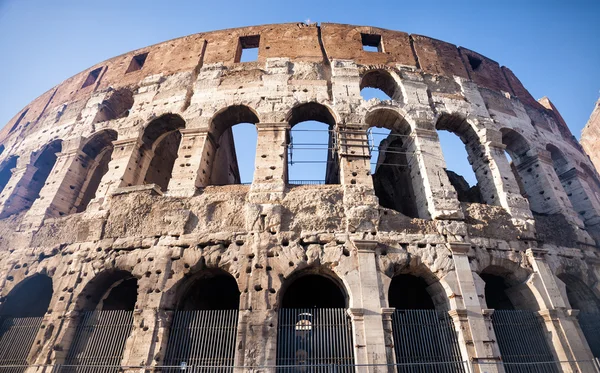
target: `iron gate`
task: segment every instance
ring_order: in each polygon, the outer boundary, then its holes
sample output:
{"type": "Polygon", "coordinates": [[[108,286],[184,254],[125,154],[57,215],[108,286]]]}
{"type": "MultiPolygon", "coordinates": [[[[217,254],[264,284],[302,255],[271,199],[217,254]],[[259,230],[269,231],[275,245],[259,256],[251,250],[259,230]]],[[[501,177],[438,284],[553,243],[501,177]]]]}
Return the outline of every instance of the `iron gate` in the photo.
{"type": "Polygon", "coordinates": [[[545,331],[542,322],[534,312],[526,310],[495,310],[492,316],[492,322],[497,339],[502,359],[505,363],[504,366],[507,373],[511,373],[516,372],[521,373],[538,372],[543,373],[560,371],[559,364],[555,360],[545,335],[545,331]]]}
{"type": "Polygon", "coordinates": [[[201,311],[177,311],[174,315],[170,330],[165,357],[164,365],[178,368],[162,368],[162,372],[183,372],[182,368],[190,367],[192,372],[229,372],[233,370],[239,310],[203,310],[201,311]]]}
{"type": "Polygon", "coordinates": [[[351,321],[344,308],[321,309],[308,309],[280,309],[278,313],[277,366],[277,371],[289,373],[294,372],[354,372],[354,355],[352,329],[351,321]]]}
{"type": "Polygon", "coordinates": [[[61,373],[107,373],[118,372],[126,341],[131,332],[133,324],[133,311],[113,310],[109,311],[90,311],[82,313],[75,335],[65,361],[65,365],[59,368],[61,373]]]}
{"type": "Polygon", "coordinates": [[[578,315],[578,319],[582,330],[593,354],[596,358],[600,358],[600,313],[590,312],[582,312],[578,315]]]}
{"type": "Polygon", "coordinates": [[[416,372],[449,372],[465,372],[465,367],[463,362],[453,321],[447,313],[434,310],[395,310],[392,317],[392,325],[397,371],[409,373],[416,372]]]}
{"type": "Polygon", "coordinates": [[[25,318],[3,318],[0,328],[0,373],[20,373],[25,371],[27,363],[26,360],[42,322],[43,317],[29,317],[25,318]]]}

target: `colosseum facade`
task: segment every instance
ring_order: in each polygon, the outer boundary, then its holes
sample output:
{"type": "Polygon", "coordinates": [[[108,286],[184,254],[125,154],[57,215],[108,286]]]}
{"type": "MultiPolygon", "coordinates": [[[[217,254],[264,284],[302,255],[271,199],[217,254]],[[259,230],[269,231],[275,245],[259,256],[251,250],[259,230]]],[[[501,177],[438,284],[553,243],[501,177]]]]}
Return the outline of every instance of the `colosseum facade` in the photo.
{"type": "Polygon", "coordinates": [[[473,51],[424,36],[365,26],[302,23],[257,26],[195,34],[133,51],[97,64],[57,85],[24,108],[0,131],[0,371],[16,372],[267,372],[597,372],[600,349],[600,182],[595,168],[549,99],[535,100],[509,68],[473,51]],[[322,123],[330,139],[323,183],[305,183],[287,178],[293,126],[310,120],[322,123]],[[447,172],[437,133],[443,130],[454,133],[464,142],[478,186],[469,188],[459,174],[447,172]],[[252,183],[241,184],[231,128],[240,123],[254,123],[258,134],[252,183]],[[372,128],[389,129],[390,137],[375,148],[368,137],[372,128]],[[380,88],[390,100],[362,99],[361,88],[380,88]],[[256,61],[239,62],[247,49],[259,50],[256,61]]]}

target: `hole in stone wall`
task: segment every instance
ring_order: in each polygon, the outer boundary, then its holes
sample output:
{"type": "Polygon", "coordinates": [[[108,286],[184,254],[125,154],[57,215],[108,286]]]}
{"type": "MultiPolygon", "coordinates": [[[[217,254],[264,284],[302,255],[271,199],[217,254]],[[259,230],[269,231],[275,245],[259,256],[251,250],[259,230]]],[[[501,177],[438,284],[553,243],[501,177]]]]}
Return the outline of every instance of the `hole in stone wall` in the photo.
{"type": "Polygon", "coordinates": [[[476,71],[481,65],[483,61],[479,58],[475,56],[469,55],[468,56],[468,60],[471,67],[473,71],[476,71]]]}
{"type": "Polygon", "coordinates": [[[388,293],[388,298],[389,306],[398,309],[435,309],[434,304],[427,290],[428,285],[424,279],[408,274],[401,274],[393,277],[388,293]]]}
{"type": "Polygon", "coordinates": [[[285,289],[281,303],[281,308],[346,308],[346,296],[340,287],[332,280],[324,276],[315,274],[308,274],[297,278],[291,282],[289,286],[285,289]]]}
{"type": "Polygon", "coordinates": [[[94,124],[105,121],[127,117],[134,103],[133,92],[129,89],[124,88],[117,90],[113,90],[107,94],[106,98],[102,103],[95,117],[91,123],[94,124]]]}
{"type": "Polygon", "coordinates": [[[103,311],[114,310],[120,310],[133,311],[135,307],[137,295],[137,279],[133,278],[129,278],[124,280],[108,291],[108,293],[102,301],[101,308],[103,311]]]}
{"type": "Polygon", "coordinates": [[[336,148],[335,120],[329,109],[320,104],[312,102],[294,107],[286,118],[292,128],[290,132],[289,141],[287,145],[288,179],[288,184],[339,184],[339,165],[336,148]]]}
{"type": "Polygon", "coordinates": [[[260,35],[254,35],[250,36],[239,37],[238,49],[236,54],[236,58],[235,62],[253,62],[258,60],[258,56],[260,40],[260,35]]]}
{"type": "Polygon", "coordinates": [[[51,278],[45,275],[37,274],[25,279],[21,283],[17,284],[13,290],[9,293],[4,301],[0,312],[0,316],[5,317],[39,317],[44,316],[48,309],[52,296],[53,291],[51,278]]]}
{"type": "Polygon", "coordinates": [[[369,34],[361,33],[361,38],[363,50],[369,52],[383,52],[382,40],[381,35],[373,34],[369,34]]]}
{"type": "Polygon", "coordinates": [[[12,175],[12,169],[16,168],[17,164],[18,156],[12,156],[0,163],[0,194],[8,183],[12,175]]]}
{"type": "Polygon", "coordinates": [[[89,73],[81,88],[84,88],[94,84],[97,80],[99,77],[102,70],[102,67],[93,70],[89,73]]]}
{"type": "Polygon", "coordinates": [[[135,71],[141,70],[145,63],[148,55],[148,52],[140,54],[139,54],[133,57],[127,70],[126,73],[129,73],[135,71]]]}

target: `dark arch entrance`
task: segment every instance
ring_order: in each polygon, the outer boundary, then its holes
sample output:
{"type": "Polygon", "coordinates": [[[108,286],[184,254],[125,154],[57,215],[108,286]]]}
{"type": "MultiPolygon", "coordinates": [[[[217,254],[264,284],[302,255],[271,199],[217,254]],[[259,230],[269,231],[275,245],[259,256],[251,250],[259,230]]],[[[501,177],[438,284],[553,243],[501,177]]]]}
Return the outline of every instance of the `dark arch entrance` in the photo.
{"type": "Polygon", "coordinates": [[[600,358],[600,300],[588,286],[582,281],[574,276],[566,274],[557,275],[566,285],[567,296],[572,308],[580,311],[578,317],[580,326],[593,354],[596,358],[600,358]]]}
{"type": "MultiPolygon", "coordinates": [[[[352,324],[346,312],[347,298],[345,292],[337,282],[330,278],[321,274],[307,273],[291,279],[289,285],[283,287],[278,318],[277,366],[295,366],[291,371],[321,371],[354,372],[354,366],[352,324]]],[[[289,368],[280,368],[284,371],[290,371],[289,368]]]]}
{"type": "Polygon", "coordinates": [[[221,367],[219,371],[233,371],[237,331],[240,295],[238,285],[234,277],[222,270],[212,269],[206,269],[180,284],[177,292],[178,300],[177,309],[174,313],[170,327],[163,365],[172,366],[206,367],[221,367]]]}
{"type": "Polygon", "coordinates": [[[466,372],[464,366],[453,321],[445,310],[436,311],[434,303],[428,291],[429,285],[423,278],[408,274],[398,274],[392,278],[388,294],[388,300],[389,306],[394,308],[391,325],[394,350],[398,372],[431,371],[466,372]]]}
{"type": "Polygon", "coordinates": [[[130,273],[126,271],[116,270],[101,273],[89,281],[76,301],[75,307],[80,313],[78,323],[66,356],[65,365],[61,372],[72,373],[80,372],[80,366],[85,365],[92,372],[104,371],[108,372],[117,371],[122,359],[126,341],[132,330],[137,293],[137,279],[130,273]]]}
{"type": "Polygon", "coordinates": [[[18,156],[11,156],[0,164],[0,194],[8,183],[12,175],[12,168],[16,168],[17,164],[18,156]]]}
{"type": "Polygon", "coordinates": [[[10,370],[16,373],[23,372],[28,364],[27,357],[42,325],[43,317],[48,310],[53,291],[51,278],[45,275],[37,274],[23,280],[7,295],[0,310],[0,365],[10,365],[15,367],[10,370]]]}
{"type": "Polygon", "coordinates": [[[494,309],[491,318],[498,345],[502,359],[505,363],[504,368],[507,373],[520,372],[534,372],[538,370],[546,372],[560,372],[560,366],[551,349],[552,342],[542,320],[535,310],[525,309],[523,305],[532,304],[525,299],[519,299],[523,297],[529,298],[533,296],[523,283],[518,283],[511,271],[497,266],[490,266],[480,273],[480,277],[485,283],[485,300],[489,309],[494,309]]]}

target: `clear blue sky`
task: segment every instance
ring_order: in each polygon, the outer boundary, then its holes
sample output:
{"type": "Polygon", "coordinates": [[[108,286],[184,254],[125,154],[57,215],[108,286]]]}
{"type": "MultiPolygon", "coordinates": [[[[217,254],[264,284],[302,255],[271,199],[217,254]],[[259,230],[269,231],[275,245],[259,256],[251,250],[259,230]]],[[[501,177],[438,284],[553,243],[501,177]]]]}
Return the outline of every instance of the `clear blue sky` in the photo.
{"type": "Polygon", "coordinates": [[[0,127],[32,100],[61,81],[98,62],[131,50],[177,37],[204,31],[257,24],[310,21],[371,25],[434,37],[474,50],[511,68],[536,99],[547,95],[561,112],[574,134],[578,138],[600,93],[600,0],[556,0],[454,1],[442,0],[420,1],[312,1],[255,1],[96,0],[0,0],[0,81],[3,91],[0,107],[0,127]]]}

